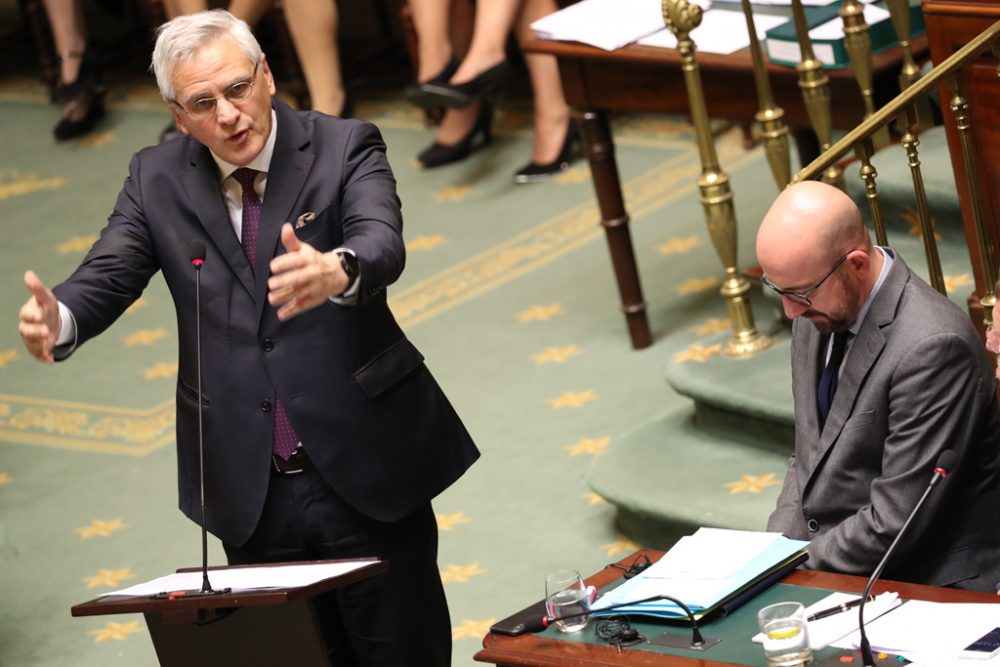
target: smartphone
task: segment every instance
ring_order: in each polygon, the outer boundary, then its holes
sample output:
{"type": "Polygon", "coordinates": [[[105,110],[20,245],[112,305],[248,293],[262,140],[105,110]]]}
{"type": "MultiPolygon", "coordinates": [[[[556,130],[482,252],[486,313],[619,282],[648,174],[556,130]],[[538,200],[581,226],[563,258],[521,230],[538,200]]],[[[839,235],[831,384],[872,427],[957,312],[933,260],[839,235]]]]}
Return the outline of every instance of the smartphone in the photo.
{"type": "Polygon", "coordinates": [[[1000,654],[1000,627],[995,627],[987,633],[973,642],[958,653],[959,657],[965,658],[982,659],[988,659],[1000,654]]]}

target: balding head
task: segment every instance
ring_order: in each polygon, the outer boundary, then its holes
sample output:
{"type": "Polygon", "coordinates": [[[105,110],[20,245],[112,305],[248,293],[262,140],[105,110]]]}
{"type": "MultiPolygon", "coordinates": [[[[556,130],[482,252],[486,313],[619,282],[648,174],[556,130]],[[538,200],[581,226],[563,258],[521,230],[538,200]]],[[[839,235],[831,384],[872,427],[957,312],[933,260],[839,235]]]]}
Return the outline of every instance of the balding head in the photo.
{"type": "Polygon", "coordinates": [[[842,286],[842,291],[825,287],[813,300],[816,305],[809,307],[783,300],[788,317],[807,316],[821,329],[833,319],[835,329],[841,327],[843,319],[853,320],[875,282],[882,265],[881,256],[873,249],[859,209],[847,195],[835,187],[816,181],[807,181],[789,186],[777,197],[761,223],[756,241],[757,259],[769,280],[784,291],[808,292],[846,255],[845,265],[830,282],[842,286]],[[817,303],[826,296],[825,308],[817,303]],[[834,295],[839,295],[839,301],[833,302],[834,295]]]}

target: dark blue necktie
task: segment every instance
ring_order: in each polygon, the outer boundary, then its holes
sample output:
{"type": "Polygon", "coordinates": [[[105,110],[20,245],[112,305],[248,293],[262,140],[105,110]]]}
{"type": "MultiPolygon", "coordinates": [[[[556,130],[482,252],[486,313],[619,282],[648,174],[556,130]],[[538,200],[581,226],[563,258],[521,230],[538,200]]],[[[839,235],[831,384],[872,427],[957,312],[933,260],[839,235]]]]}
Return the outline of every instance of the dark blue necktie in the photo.
{"type": "Polygon", "coordinates": [[[842,363],[848,338],[848,331],[834,333],[832,348],[829,360],[820,378],[817,390],[817,404],[821,431],[824,427],[837,389],[840,367],[842,363]]]}

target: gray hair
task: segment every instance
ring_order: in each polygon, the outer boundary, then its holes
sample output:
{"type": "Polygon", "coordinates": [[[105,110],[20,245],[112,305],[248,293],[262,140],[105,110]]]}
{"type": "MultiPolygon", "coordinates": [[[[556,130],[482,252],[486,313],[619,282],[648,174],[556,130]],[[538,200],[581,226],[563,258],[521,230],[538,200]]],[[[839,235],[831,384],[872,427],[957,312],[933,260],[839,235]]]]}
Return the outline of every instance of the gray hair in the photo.
{"type": "Polygon", "coordinates": [[[234,39],[251,62],[258,63],[261,57],[261,48],[248,25],[225,10],[217,9],[177,17],[159,27],[157,31],[157,38],[152,57],[151,68],[155,75],[161,95],[166,101],[173,101],[176,95],[171,78],[173,69],[177,64],[192,60],[199,50],[210,42],[222,37],[234,39]]]}

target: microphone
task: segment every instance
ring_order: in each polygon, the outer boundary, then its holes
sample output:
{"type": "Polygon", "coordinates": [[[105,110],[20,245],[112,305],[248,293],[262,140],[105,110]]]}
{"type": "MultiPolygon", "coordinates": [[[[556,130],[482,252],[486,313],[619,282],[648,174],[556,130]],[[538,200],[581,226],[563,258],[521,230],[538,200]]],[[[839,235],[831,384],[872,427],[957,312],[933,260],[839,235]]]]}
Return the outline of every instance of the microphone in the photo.
{"type": "Polygon", "coordinates": [[[674,648],[686,648],[692,650],[703,651],[718,643],[718,640],[710,639],[706,641],[701,634],[694,616],[690,609],[679,599],[666,595],[657,595],[638,600],[619,603],[566,616],[556,617],[546,615],[524,622],[524,631],[530,633],[539,633],[557,621],[562,619],[586,617],[601,612],[657,600],[669,600],[683,609],[691,623],[692,629],[692,636],[690,644],[686,646],[678,646],[674,648]]]}
{"type": "Polygon", "coordinates": [[[881,574],[896,546],[925,501],[928,496],[939,480],[947,476],[957,461],[958,457],[954,450],[945,450],[939,456],[930,482],[916,505],[902,526],[868,581],[859,608],[860,649],[864,667],[875,667],[875,662],[869,641],[866,635],[864,617],[864,606],[869,597],[874,584],[881,574]]]}

